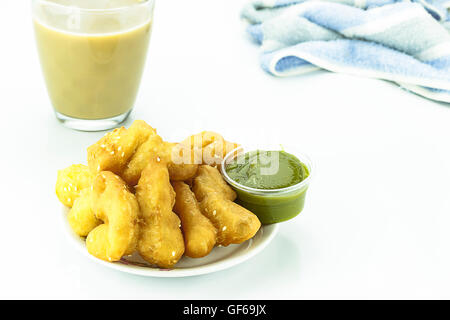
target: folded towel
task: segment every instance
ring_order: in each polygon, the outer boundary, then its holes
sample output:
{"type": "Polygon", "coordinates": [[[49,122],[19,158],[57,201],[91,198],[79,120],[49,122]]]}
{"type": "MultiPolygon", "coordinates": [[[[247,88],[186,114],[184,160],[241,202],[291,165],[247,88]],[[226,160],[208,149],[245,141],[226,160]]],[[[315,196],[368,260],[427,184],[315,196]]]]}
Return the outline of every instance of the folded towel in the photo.
{"type": "Polygon", "coordinates": [[[427,98],[450,103],[450,0],[421,0],[409,1],[387,0],[329,0],[325,1],[285,0],[254,0],[242,10],[242,17],[249,21],[248,32],[262,48],[261,62],[262,68],[274,76],[288,76],[300,74],[321,68],[326,70],[383,79],[395,82],[406,89],[427,98]]]}

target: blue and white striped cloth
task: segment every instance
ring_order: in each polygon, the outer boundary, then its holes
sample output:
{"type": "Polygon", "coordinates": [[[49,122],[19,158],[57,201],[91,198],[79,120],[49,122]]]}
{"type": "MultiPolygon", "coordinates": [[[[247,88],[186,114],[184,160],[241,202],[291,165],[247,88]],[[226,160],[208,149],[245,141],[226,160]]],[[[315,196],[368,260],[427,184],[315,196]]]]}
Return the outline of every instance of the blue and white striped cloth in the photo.
{"type": "Polygon", "coordinates": [[[395,82],[408,90],[437,101],[450,102],[450,0],[323,0],[253,0],[242,10],[242,17],[249,21],[248,32],[262,48],[261,62],[263,69],[275,76],[288,76],[301,74],[322,68],[326,70],[383,79],[395,82]]]}

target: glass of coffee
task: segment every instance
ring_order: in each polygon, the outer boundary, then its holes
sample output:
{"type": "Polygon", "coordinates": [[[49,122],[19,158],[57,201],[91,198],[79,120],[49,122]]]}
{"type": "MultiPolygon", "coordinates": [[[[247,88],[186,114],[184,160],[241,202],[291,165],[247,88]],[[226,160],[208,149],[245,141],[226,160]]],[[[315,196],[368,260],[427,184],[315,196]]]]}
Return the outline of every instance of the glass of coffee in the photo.
{"type": "Polygon", "coordinates": [[[57,119],[66,126],[77,130],[90,131],[106,130],[115,127],[126,119],[133,108],[138,91],[146,59],[153,21],[154,0],[33,0],[33,19],[40,61],[48,91],[57,119]]]}

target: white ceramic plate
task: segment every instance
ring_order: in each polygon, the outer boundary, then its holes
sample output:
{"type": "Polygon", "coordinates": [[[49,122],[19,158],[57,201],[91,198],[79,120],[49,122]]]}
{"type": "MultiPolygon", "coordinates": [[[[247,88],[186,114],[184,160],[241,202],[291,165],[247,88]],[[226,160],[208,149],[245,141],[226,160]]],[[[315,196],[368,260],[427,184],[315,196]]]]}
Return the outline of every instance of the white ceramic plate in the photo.
{"type": "Polygon", "coordinates": [[[187,257],[183,257],[176,265],[174,269],[161,269],[145,262],[137,253],[120,261],[112,263],[101,260],[89,254],[86,249],[84,239],[73,232],[66,217],[69,210],[64,207],[62,215],[63,224],[67,235],[71,243],[86,256],[96,262],[110,268],[133,274],[152,277],[185,277],[211,273],[229,268],[247,260],[263,250],[272,240],[278,231],[278,224],[262,226],[253,238],[239,245],[230,245],[227,247],[215,247],[209,255],[203,258],[199,258],[195,259],[187,257]]]}

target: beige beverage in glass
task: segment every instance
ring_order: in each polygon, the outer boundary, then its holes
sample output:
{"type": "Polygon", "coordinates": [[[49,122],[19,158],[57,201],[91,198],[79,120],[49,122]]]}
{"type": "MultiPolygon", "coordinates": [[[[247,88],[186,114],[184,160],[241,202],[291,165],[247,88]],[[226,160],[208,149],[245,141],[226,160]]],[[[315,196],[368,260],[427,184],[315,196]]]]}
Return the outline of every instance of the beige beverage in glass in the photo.
{"type": "Polygon", "coordinates": [[[42,68],[49,95],[58,119],[69,127],[80,130],[92,131],[112,128],[126,119],[134,105],[145,63],[152,27],[154,0],[33,0],[33,17],[38,50],[42,68]]]}

